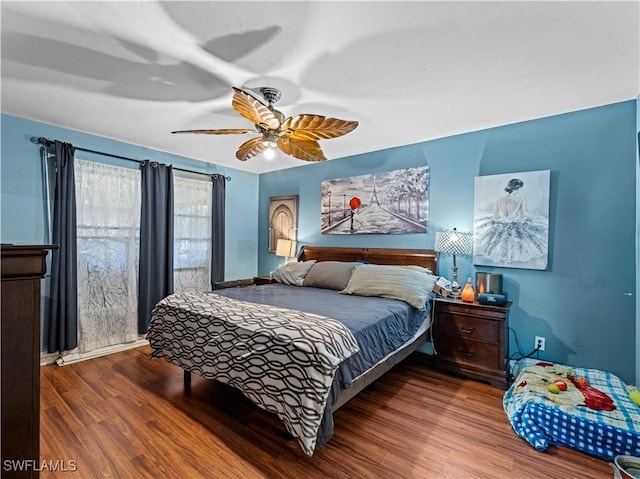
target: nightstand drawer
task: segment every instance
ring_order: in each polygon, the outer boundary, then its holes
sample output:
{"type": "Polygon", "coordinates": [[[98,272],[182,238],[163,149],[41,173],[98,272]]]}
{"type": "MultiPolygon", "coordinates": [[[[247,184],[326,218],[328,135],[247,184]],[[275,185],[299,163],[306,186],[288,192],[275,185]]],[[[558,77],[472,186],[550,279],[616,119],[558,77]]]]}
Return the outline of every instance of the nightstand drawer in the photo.
{"type": "Polygon", "coordinates": [[[463,315],[468,316],[479,316],[491,319],[501,320],[505,318],[506,312],[508,308],[500,306],[480,305],[477,303],[470,303],[468,304],[460,301],[456,302],[450,302],[446,303],[439,299],[438,304],[438,308],[441,313],[446,313],[463,315]]]}
{"type": "Polygon", "coordinates": [[[457,314],[453,314],[445,311],[439,311],[438,335],[442,334],[453,337],[465,338],[489,343],[498,344],[500,335],[501,322],[457,314]]]}
{"type": "Polygon", "coordinates": [[[465,339],[458,337],[440,337],[441,340],[435,343],[435,347],[438,356],[442,359],[448,359],[458,363],[471,364],[480,368],[484,367],[488,369],[500,369],[504,367],[504,351],[496,344],[489,344],[465,339]]]}

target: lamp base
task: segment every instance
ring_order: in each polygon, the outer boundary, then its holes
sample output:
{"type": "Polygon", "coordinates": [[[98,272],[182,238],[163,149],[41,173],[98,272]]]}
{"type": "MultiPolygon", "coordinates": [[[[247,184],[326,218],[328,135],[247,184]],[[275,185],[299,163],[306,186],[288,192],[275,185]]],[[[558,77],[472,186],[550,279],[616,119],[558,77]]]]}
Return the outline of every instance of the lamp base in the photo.
{"type": "Polygon", "coordinates": [[[451,292],[451,296],[455,299],[459,298],[461,294],[461,287],[455,278],[453,279],[451,286],[452,290],[451,292]]]}
{"type": "Polygon", "coordinates": [[[453,255],[452,279],[451,285],[452,289],[452,297],[455,299],[459,298],[461,293],[462,288],[461,287],[457,280],[458,278],[458,268],[455,259],[455,255],[453,255]]]}

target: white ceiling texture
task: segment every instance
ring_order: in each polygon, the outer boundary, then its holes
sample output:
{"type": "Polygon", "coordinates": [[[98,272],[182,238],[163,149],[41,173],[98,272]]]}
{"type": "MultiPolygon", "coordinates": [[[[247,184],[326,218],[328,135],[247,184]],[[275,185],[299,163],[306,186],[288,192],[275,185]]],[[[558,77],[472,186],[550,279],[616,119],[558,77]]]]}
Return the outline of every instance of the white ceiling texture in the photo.
{"type": "Polygon", "coordinates": [[[250,88],[269,86],[282,90],[282,98],[275,106],[287,116],[310,113],[360,122],[357,129],[343,137],[319,141],[328,160],[635,98],[639,92],[639,2],[567,2],[355,1],[301,1],[59,2],[1,1],[1,112],[256,173],[306,164],[281,153],[271,162],[259,155],[244,163],[235,159],[235,151],[249,136],[171,135],[172,130],[215,128],[252,128],[251,124],[231,108],[232,86],[250,88]]]}

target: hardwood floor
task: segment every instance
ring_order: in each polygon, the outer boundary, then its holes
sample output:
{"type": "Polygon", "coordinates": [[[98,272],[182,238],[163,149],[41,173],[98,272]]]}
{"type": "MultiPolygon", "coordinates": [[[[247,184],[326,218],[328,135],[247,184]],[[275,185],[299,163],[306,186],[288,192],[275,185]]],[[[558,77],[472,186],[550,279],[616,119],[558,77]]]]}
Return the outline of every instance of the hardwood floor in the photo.
{"type": "Polygon", "coordinates": [[[502,391],[483,383],[442,374],[410,359],[396,367],[379,380],[373,392],[364,391],[335,413],[335,434],[329,444],[311,457],[305,456],[295,440],[290,439],[278,419],[254,406],[238,392],[223,385],[194,376],[190,395],[183,394],[182,370],[162,360],[152,362],[148,357],[148,346],[132,350],[63,367],[52,365],[41,368],[41,448],[42,478],[228,478],[232,479],[275,478],[376,478],[464,479],[485,478],[612,478],[614,473],[607,463],[569,449],[552,447],[544,453],[537,452],[513,432],[502,409],[502,391]]]}

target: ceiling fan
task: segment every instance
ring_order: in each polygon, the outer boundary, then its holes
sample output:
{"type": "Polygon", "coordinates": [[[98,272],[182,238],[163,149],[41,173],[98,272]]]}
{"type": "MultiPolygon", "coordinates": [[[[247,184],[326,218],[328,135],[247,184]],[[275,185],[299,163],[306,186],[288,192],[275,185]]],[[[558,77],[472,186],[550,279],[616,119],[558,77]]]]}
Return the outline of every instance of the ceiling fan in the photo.
{"type": "Polygon", "coordinates": [[[272,148],[276,147],[286,154],[305,161],[324,161],[326,159],[317,140],[334,138],[347,134],[358,126],[358,121],[348,121],[311,114],[303,114],[287,118],[272,106],[281,98],[281,92],[275,88],[263,87],[259,90],[267,104],[264,103],[252,95],[238,88],[233,87],[234,94],[231,106],[244,117],[255,125],[255,130],[249,129],[211,129],[174,131],[171,133],[190,133],[220,135],[225,134],[257,134],[261,135],[243,143],[235,153],[238,160],[244,161],[263,152],[274,154],[272,148]]]}

